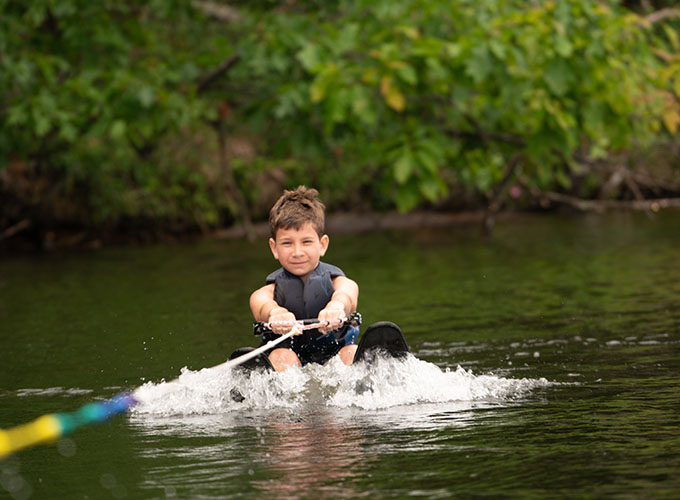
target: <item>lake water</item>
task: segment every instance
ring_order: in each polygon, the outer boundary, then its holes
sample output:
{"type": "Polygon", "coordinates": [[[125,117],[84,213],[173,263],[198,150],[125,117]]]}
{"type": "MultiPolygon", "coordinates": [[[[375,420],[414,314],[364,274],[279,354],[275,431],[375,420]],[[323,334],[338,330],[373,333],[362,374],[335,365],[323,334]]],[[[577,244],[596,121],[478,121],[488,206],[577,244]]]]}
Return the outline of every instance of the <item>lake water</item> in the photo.
{"type": "Polygon", "coordinates": [[[31,499],[247,499],[408,498],[680,498],[680,213],[668,212],[650,217],[644,214],[522,217],[498,222],[491,246],[479,243],[477,225],[332,236],[326,260],[340,266],[361,285],[360,306],[365,326],[386,319],[400,324],[415,355],[403,361],[382,360],[373,365],[346,367],[337,362],[274,374],[237,375],[228,371],[203,369],[222,363],[237,346],[256,345],[247,304],[249,295],[276,266],[265,242],[217,241],[36,256],[3,257],[0,266],[0,429],[24,423],[46,413],[73,411],[85,403],[137,388],[142,404],[102,425],[83,428],[57,443],[28,449],[0,461],[0,498],[31,499]],[[236,404],[228,395],[233,386],[240,387],[247,400],[236,404]]]}

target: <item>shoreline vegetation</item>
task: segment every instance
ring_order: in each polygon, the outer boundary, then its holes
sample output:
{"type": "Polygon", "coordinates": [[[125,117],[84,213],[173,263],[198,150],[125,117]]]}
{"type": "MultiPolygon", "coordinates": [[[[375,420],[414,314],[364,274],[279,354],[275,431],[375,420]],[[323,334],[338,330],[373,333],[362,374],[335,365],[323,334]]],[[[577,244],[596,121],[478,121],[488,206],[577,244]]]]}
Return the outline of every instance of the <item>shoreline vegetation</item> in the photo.
{"type": "Polygon", "coordinates": [[[491,236],[495,219],[505,213],[541,212],[564,208],[582,211],[677,209],[680,205],[680,11],[671,0],[555,0],[540,2],[418,0],[252,1],[127,1],[38,0],[0,5],[0,250],[23,251],[206,237],[257,237],[272,203],[284,189],[303,184],[317,189],[341,230],[476,220],[485,239],[491,236]]]}
{"type": "MultiPolygon", "coordinates": [[[[405,214],[396,211],[363,213],[353,212],[328,214],[325,231],[330,235],[353,234],[375,231],[450,228],[458,226],[477,226],[480,241],[488,242],[493,241],[493,229],[496,223],[511,222],[557,212],[565,214],[591,213],[603,214],[612,210],[623,211],[644,211],[651,215],[668,210],[680,212],[680,198],[645,200],[616,201],[596,200],[564,200],[558,195],[562,204],[550,210],[532,211],[505,210],[492,214],[483,209],[450,212],[434,211],[416,211],[405,214]]],[[[31,224],[27,223],[16,229],[16,234],[0,236],[0,255],[42,252],[95,250],[109,246],[149,245],[162,243],[171,244],[182,242],[205,240],[258,239],[269,237],[269,225],[265,220],[251,223],[249,231],[242,225],[211,229],[207,233],[196,230],[171,231],[148,228],[138,228],[134,231],[99,232],[80,228],[61,228],[42,233],[30,232],[31,224]]]]}

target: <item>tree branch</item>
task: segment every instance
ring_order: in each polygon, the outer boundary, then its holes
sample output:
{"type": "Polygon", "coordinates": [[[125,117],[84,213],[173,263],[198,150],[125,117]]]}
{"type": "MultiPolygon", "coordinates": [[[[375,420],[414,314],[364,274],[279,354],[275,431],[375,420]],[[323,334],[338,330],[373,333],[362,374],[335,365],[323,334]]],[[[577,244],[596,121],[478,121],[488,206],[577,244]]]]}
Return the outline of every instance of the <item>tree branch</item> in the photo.
{"type": "Polygon", "coordinates": [[[199,94],[205,91],[214,81],[220,77],[225,73],[240,60],[240,55],[234,55],[225,61],[218,67],[200,79],[197,87],[197,91],[199,94]]]}
{"type": "Polygon", "coordinates": [[[477,128],[477,132],[455,130],[451,129],[444,130],[446,134],[452,137],[458,137],[468,139],[480,139],[486,142],[492,141],[493,142],[499,142],[520,147],[526,147],[526,142],[523,138],[509,134],[494,133],[486,132],[481,129],[476,127],[477,128]]]}
{"type": "Polygon", "coordinates": [[[672,208],[680,208],[680,198],[665,198],[641,200],[586,200],[555,192],[542,192],[541,194],[551,201],[569,205],[583,211],[590,211],[603,212],[608,209],[627,209],[639,211],[651,211],[656,212],[661,209],[672,208]]]}
{"type": "Polygon", "coordinates": [[[0,232],[0,241],[7,239],[24,230],[30,227],[32,224],[31,220],[27,219],[24,219],[19,222],[11,226],[6,228],[0,232]]]}
{"type": "Polygon", "coordinates": [[[238,186],[235,180],[227,152],[226,141],[226,135],[224,131],[224,124],[219,121],[214,125],[217,136],[218,146],[218,153],[220,166],[227,184],[227,187],[231,194],[238,208],[239,214],[241,217],[246,236],[249,241],[254,241],[255,234],[248,206],[246,200],[238,186]]]}
{"type": "Polygon", "coordinates": [[[230,23],[239,22],[241,19],[241,15],[237,9],[228,5],[206,0],[196,0],[192,2],[194,8],[221,21],[230,23]]]}
{"type": "Polygon", "coordinates": [[[680,9],[674,8],[664,8],[646,16],[645,20],[651,24],[654,24],[663,20],[674,17],[680,17],[680,9]]]}
{"type": "Polygon", "coordinates": [[[521,153],[515,153],[505,167],[502,179],[489,200],[487,208],[485,212],[482,230],[482,235],[484,240],[488,240],[491,236],[491,232],[495,223],[495,216],[500,210],[504,199],[507,186],[514,175],[522,157],[521,153]]]}

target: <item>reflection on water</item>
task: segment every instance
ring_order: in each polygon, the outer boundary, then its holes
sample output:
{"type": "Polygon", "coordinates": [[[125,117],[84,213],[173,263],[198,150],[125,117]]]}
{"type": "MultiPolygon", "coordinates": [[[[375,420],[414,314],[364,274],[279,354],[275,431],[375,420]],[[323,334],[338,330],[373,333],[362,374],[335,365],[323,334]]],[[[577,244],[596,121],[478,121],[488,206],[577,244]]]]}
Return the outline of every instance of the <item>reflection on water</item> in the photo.
{"type": "Polygon", "coordinates": [[[249,412],[226,415],[177,416],[173,417],[133,416],[130,422],[139,433],[144,444],[142,455],[152,464],[145,474],[144,489],[170,491],[178,493],[193,491],[192,495],[210,495],[211,490],[225,492],[225,482],[236,480],[235,491],[245,486],[268,497],[281,498],[298,498],[302,490],[320,492],[322,497],[355,497],[361,494],[353,489],[350,479],[358,473],[356,465],[364,459],[363,434],[362,427],[354,425],[349,415],[344,417],[318,408],[302,408],[296,412],[281,410],[273,412],[249,412]],[[172,458],[169,465],[159,464],[159,457],[172,458]],[[171,435],[173,443],[181,445],[169,448],[166,442],[171,435]]]}
{"type": "MultiPolygon", "coordinates": [[[[484,401],[476,402],[466,401],[443,404],[428,404],[404,406],[367,411],[357,408],[326,408],[314,405],[297,408],[264,411],[252,410],[219,415],[181,415],[175,416],[133,415],[129,422],[140,438],[141,456],[149,466],[144,472],[145,480],[142,486],[145,490],[171,492],[181,498],[216,498],[233,491],[252,491],[255,498],[340,498],[371,497],[386,484],[373,482],[366,467],[386,461],[401,462],[406,454],[446,453],[451,447],[451,433],[465,433],[475,426],[485,425],[503,418],[502,408],[522,407],[522,402],[506,403],[484,401]]],[[[405,471],[395,470],[395,475],[405,471]]]]}
{"type": "Polygon", "coordinates": [[[373,452],[363,446],[364,441],[363,428],[354,424],[351,420],[337,419],[333,412],[323,411],[306,412],[293,419],[271,419],[264,431],[268,436],[266,450],[260,458],[262,465],[266,467],[271,478],[252,481],[252,485],[269,498],[300,498],[300,492],[315,491],[315,496],[325,498],[355,498],[362,495],[351,479],[361,473],[359,465],[369,459],[373,452]]]}

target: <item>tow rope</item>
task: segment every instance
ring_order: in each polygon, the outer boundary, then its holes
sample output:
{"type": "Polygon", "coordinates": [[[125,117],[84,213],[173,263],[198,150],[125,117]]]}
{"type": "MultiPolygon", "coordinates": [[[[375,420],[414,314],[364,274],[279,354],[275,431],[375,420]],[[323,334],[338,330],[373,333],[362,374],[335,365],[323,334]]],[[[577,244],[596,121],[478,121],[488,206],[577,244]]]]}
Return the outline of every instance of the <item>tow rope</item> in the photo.
{"type": "MultiPolygon", "coordinates": [[[[77,410],[69,413],[56,413],[44,415],[28,423],[5,430],[0,429],[0,459],[25,448],[40,444],[56,442],[60,438],[69,434],[81,427],[91,424],[102,423],[116,415],[125,412],[140,402],[135,396],[136,390],[131,392],[123,392],[105,401],[87,403],[77,410]]],[[[268,330],[273,326],[292,326],[289,332],[273,340],[262,346],[239,357],[209,368],[209,370],[233,368],[266,351],[289,338],[306,330],[330,326],[335,322],[321,322],[315,319],[299,321],[292,323],[258,323],[254,325],[256,333],[258,328],[268,330]]],[[[361,324],[361,318],[358,312],[347,318],[337,321],[341,324],[361,324]]]]}

